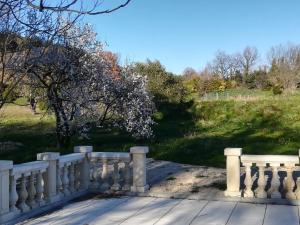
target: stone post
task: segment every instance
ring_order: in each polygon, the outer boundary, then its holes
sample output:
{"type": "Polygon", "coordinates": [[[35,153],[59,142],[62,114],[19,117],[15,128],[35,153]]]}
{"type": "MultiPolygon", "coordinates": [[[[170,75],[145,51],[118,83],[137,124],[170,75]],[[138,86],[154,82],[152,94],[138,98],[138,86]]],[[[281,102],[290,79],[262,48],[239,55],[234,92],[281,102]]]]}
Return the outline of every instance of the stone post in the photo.
{"type": "Polygon", "coordinates": [[[59,176],[57,169],[58,162],[60,155],[60,153],[54,152],[44,152],[46,153],[41,153],[37,154],[37,160],[47,161],[49,164],[49,166],[44,174],[44,191],[46,198],[49,203],[55,202],[60,200],[60,196],[57,192],[57,176],[59,176]]]}
{"type": "Polygon", "coordinates": [[[241,197],[240,184],[240,157],[242,154],[242,148],[226,148],[224,151],[224,155],[227,157],[226,162],[227,189],[224,194],[229,197],[241,197]]]}
{"type": "Polygon", "coordinates": [[[90,180],[90,166],[89,153],[93,152],[93,146],[75,146],[74,148],[74,152],[77,153],[84,153],[85,155],[85,157],[80,167],[80,172],[81,188],[85,190],[89,188],[90,180]]]}
{"type": "Polygon", "coordinates": [[[130,148],[130,152],[132,156],[133,163],[132,168],[133,166],[133,184],[131,188],[132,193],[133,192],[144,192],[149,189],[149,185],[147,183],[146,172],[146,155],[149,151],[149,148],[145,146],[146,147],[141,146],[138,146],[130,148]]]}
{"type": "Polygon", "coordinates": [[[10,197],[9,189],[10,179],[9,181],[10,172],[9,172],[13,167],[13,161],[8,161],[0,160],[0,225],[1,223],[8,219],[8,215],[10,210],[9,205],[9,195],[10,197]]]}

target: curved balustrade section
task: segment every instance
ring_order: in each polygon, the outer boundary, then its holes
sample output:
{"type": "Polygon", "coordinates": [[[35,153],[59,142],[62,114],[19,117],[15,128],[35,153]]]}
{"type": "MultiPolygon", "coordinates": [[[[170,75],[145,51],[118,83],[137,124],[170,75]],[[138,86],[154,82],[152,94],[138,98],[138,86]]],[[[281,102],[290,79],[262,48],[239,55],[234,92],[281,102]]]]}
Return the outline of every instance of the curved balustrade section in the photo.
{"type": "Polygon", "coordinates": [[[12,161],[0,161],[0,224],[14,224],[25,219],[46,211],[63,204],[75,198],[82,196],[91,192],[125,192],[129,191],[134,192],[143,192],[147,190],[148,186],[146,182],[146,155],[148,152],[148,147],[139,146],[130,148],[130,153],[110,152],[93,152],[93,146],[75,146],[74,153],[60,156],[60,153],[54,152],[46,152],[37,154],[37,161],[14,165],[12,161]]]}
{"type": "Polygon", "coordinates": [[[300,186],[299,160],[299,156],[277,155],[242,155],[242,149],[234,148],[228,148],[223,152],[227,158],[226,162],[227,172],[227,189],[224,196],[235,197],[267,199],[280,199],[282,198],[290,200],[300,200],[300,186]],[[241,165],[244,172],[245,173],[241,173],[241,165]]]}

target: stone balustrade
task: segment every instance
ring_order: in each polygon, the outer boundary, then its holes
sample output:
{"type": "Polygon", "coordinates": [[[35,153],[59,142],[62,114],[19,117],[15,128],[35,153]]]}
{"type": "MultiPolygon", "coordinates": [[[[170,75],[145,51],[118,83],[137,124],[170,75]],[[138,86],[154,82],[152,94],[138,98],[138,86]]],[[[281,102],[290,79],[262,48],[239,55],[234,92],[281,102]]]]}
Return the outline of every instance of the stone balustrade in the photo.
{"type": "Polygon", "coordinates": [[[75,146],[74,153],[60,156],[58,152],[48,152],[37,154],[37,161],[14,165],[12,161],[0,161],[0,224],[13,224],[62,204],[64,204],[68,201],[86,194],[92,192],[102,193],[107,191],[112,192],[120,191],[143,192],[147,190],[148,186],[146,182],[146,155],[148,152],[148,147],[134,147],[130,149],[130,153],[108,152],[93,152],[93,146],[75,146]]]}
{"type": "Polygon", "coordinates": [[[22,164],[14,165],[10,173],[10,211],[17,213],[21,212],[23,213],[36,208],[45,204],[46,194],[44,193],[43,182],[43,175],[46,171],[49,164],[46,162],[37,161],[33,162],[25,163],[22,164]]]}
{"type": "Polygon", "coordinates": [[[131,168],[131,157],[129,153],[98,152],[94,152],[89,155],[92,163],[92,179],[91,188],[97,190],[99,189],[103,191],[107,191],[109,189],[113,191],[117,191],[121,190],[130,191],[131,168]]]}
{"type": "Polygon", "coordinates": [[[0,171],[1,177],[1,197],[0,201],[2,205],[0,216],[1,219],[0,222],[3,221],[12,219],[37,208],[45,205],[46,195],[43,185],[44,182],[43,177],[49,165],[47,162],[38,161],[14,165],[9,161],[4,161],[6,165],[11,165],[4,171],[0,171]],[[9,205],[4,205],[3,202],[4,199],[9,201],[9,205]]]}
{"type": "Polygon", "coordinates": [[[254,198],[264,199],[268,198],[273,199],[279,199],[283,198],[291,200],[300,200],[300,179],[298,171],[299,171],[299,156],[275,155],[242,155],[242,149],[238,148],[226,148],[224,153],[227,158],[226,162],[227,176],[227,189],[225,192],[225,196],[233,197],[254,198]],[[245,172],[241,173],[241,166],[244,171],[245,172]]]}
{"type": "Polygon", "coordinates": [[[75,193],[84,189],[81,184],[80,173],[80,168],[85,156],[83,153],[74,153],[69,155],[61,156],[59,159],[57,169],[57,175],[56,179],[57,183],[56,184],[57,194],[60,196],[69,196],[75,193]]]}

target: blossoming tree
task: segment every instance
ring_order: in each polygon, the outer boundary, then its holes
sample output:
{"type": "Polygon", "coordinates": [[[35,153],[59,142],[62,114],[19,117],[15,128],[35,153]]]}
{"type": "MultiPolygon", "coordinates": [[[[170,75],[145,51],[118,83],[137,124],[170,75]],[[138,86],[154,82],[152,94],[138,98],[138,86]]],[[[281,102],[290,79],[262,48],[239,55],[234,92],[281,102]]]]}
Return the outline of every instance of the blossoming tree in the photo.
{"type": "MultiPolygon", "coordinates": [[[[32,60],[28,60],[29,76],[36,88],[42,88],[46,94],[50,109],[54,112],[56,120],[56,130],[59,146],[68,145],[71,137],[77,133],[84,135],[93,125],[101,127],[108,125],[121,127],[125,129],[137,138],[150,137],[152,134],[151,126],[153,123],[151,116],[154,110],[154,105],[151,97],[146,88],[147,79],[143,76],[131,72],[125,68],[120,67],[116,75],[115,60],[108,60],[107,54],[100,43],[96,41],[96,35],[91,26],[87,25],[81,26],[70,25],[67,29],[61,29],[51,45],[46,48],[37,48],[32,55],[32,60]]],[[[62,27],[68,27],[64,23],[62,27]]]]}

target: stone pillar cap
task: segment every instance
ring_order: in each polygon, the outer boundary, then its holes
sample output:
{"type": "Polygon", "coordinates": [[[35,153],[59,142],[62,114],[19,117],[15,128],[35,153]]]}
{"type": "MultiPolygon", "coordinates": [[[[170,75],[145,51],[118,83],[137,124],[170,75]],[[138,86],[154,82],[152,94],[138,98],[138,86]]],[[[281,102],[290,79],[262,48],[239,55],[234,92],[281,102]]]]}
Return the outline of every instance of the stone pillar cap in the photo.
{"type": "Polygon", "coordinates": [[[77,153],[88,153],[93,152],[93,146],[74,146],[74,152],[77,153]]]}
{"type": "Polygon", "coordinates": [[[242,154],[242,148],[225,148],[224,153],[225,156],[241,156],[242,154]]]}
{"type": "Polygon", "coordinates": [[[4,160],[0,160],[0,172],[6,170],[12,169],[13,167],[13,161],[4,160]]]}
{"type": "Polygon", "coordinates": [[[149,152],[149,147],[147,146],[135,146],[130,148],[130,153],[133,154],[145,154],[149,152]]]}
{"type": "Polygon", "coordinates": [[[43,153],[38,153],[37,156],[37,160],[43,160],[47,161],[48,160],[58,160],[60,156],[60,153],[56,152],[45,152],[43,153]]]}

